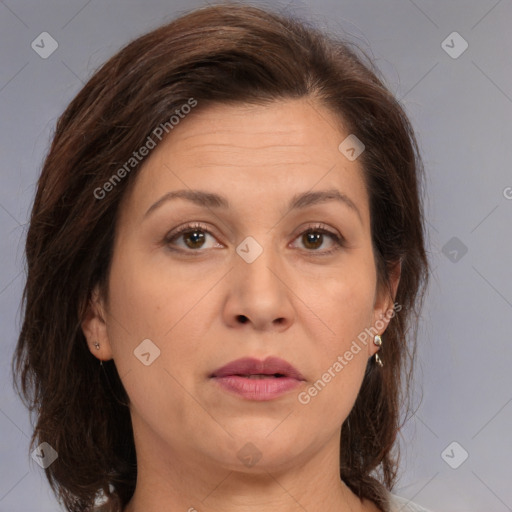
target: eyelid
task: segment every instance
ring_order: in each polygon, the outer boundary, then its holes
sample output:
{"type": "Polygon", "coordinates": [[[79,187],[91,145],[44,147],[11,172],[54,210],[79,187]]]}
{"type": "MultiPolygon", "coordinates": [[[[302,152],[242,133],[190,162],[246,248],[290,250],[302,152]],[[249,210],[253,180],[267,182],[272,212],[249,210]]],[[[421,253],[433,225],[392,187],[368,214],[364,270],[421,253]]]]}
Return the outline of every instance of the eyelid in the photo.
{"type": "Polygon", "coordinates": [[[205,231],[211,232],[212,228],[207,224],[200,221],[193,221],[184,224],[175,228],[169,232],[166,236],[168,238],[172,238],[178,234],[182,234],[183,232],[192,231],[195,229],[205,231]]]}
{"type": "MultiPolygon", "coordinates": [[[[212,228],[201,222],[197,221],[195,222],[191,222],[172,230],[165,236],[164,241],[165,244],[169,244],[175,239],[182,235],[195,230],[202,231],[211,235],[217,238],[212,232],[212,228]]],[[[202,250],[200,249],[195,251],[191,250],[186,252],[199,252],[202,250]]]]}
{"type": "Polygon", "coordinates": [[[316,222],[307,226],[298,228],[298,233],[294,237],[294,242],[299,236],[309,232],[318,232],[330,237],[334,243],[335,247],[328,250],[308,250],[304,251],[314,256],[329,256],[341,249],[347,247],[347,242],[344,236],[336,230],[333,229],[320,222],[316,222]]]}
{"type": "MultiPolygon", "coordinates": [[[[329,255],[346,246],[346,240],[344,236],[323,224],[324,223],[317,222],[298,228],[293,237],[294,242],[299,236],[309,232],[316,232],[329,236],[335,245],[335,247],[328,250],[309,250],[305,249],[304,252],[319,256],[324,256],[329,255]]],[[[183,234],[189,233],[195,230],[201,231],[217,238],[213,232],[211,227],[199,221],[188,223],[173,230],[166,235],[164,239],[164,244],[169,245],[183,234]]],[[[173,248],[172,250],[179,252],[202,254],[210,249],[200,249],[195,250],[191,249],[173,248]]]]}

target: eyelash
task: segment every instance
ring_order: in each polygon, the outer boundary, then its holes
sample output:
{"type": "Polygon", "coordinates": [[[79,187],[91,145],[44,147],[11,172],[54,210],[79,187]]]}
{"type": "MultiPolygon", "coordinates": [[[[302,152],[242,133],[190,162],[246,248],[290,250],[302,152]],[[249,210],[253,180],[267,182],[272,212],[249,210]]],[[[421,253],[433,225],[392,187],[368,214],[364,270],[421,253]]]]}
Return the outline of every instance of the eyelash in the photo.
{"type": "MultiPolygon", "coordinates": [[[[337,234],[326,229],[319,224],[309,227],[300,233],[296,238],[307,233],[320,233],[329,236],[335,242],[335,247],[326,251],[306,250],[308,252],[313,253],[318,252],[317,256],[327,256],[332,254],[345,246],[345,239],[337,234]]],[[[190,223],[167,235],[164,241],[168,246],[182,235],[196,231],[200,231],[214,236],[206,226],[200,223],[190,223]]],[[[169,247],[172,251],[198,253],[204,252],[200,249],[189,249],[173,248],[169,247]]]]}

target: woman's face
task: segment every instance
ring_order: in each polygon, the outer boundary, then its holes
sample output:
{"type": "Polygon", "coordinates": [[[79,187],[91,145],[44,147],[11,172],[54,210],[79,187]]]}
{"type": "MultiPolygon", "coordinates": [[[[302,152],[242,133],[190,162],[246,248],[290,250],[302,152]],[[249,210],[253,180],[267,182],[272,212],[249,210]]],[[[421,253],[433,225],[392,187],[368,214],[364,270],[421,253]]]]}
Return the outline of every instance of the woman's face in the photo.
{"type": "Polygon", "coordinates": [[[310,100],[288,100],[264,107],[219,105],[189,114],[153,149],[120,209],[109,283],[109,304],[99,299],[82,326],[90,344],[99,340],[101,350],[90,349],[99,359],[113,359],[128,395],[139,460],[159,459],[251,471],[292,467],[321,450],[338,446],[340,429],[356,399],[368,360],[378,349],[364,330],[376,327],[382,335],[393,304],[391,297],[376,292],[377,278],[371,242],[369,204],[359,159],[351,161],[337,148],[350,133],[341,131],[334,115],[310,100]],[[241,357],[263,361],[270,356],[287,361],[302,377],[281,365],[237,367],[216,371],[241,357]],[[184,196],[195,191],[220,197],[193,201],[184,196]],[[262,371],[286,376],[242,377],[262,371]],[[182,190],[180,198],[168,195],[182,190]],[[183,227],[189,232],[176,234],[183,227]]]}

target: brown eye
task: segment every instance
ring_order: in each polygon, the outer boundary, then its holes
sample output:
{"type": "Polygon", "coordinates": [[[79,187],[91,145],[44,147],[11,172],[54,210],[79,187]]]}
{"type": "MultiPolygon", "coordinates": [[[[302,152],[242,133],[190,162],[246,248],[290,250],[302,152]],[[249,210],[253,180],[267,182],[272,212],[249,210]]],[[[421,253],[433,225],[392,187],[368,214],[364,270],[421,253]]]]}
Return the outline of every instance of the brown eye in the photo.
{"type": "Polygon", "coordinates": [[[302,235],[302,239],[304,243],[304,244],[307,248],[316,249],[322,245],[324,233],[312,232],[307,232],[302,235]]]}
{"type": "MultiPolygon", "coordinates": [[[[171,249],[184,252],[200,252],[201,249],[205,249],[206,241],[208,236],[214,237],[206,226],[197,223],[187,225],[172,232],[166,237],[165,242],[171,249]],[[176,242],[181,240],[184,243],[180,244],[176,242]]],[[[302,244],[306,251],[319,256],[329,255],[340,249],[344,244],[344,239],[335,233],[328,230],[319,225],[307,229],[299,235],[302,244]],[[333,242],[330,249],[322,250],[318,250],[325,244],[326,238],[333,242]]],[[[220,243],[215,246],[219,247],[220,243]]]]}
{"type": "Polygon", "coordinates": [[[318,253],[318,255],[328,255],[340,249],[344,244],[343,239],[335,233],[332,232],[320,226],[315,226],[308,229],[301,234],[301,241],[304,247],[310,252],[318,253]],[[330,249],[324,250],[317,250],[325,243],[325,237],[329,238],[334,242],[334,246],[330,249]]]}
{"type": "Polygon", "coordinates": [[[198,230],[194,230],[192,231],[184,232],[182,235],[185,242],[187,246],[193,249],[200,248],[204,243],[205,239],[205,235],[202,231],[198,230]],[[190,243],[186,242],[190,239],[190,243]]]}
{"type": "Polygon", "coordinates": [[[175,250],[182,250],[187,251],[187,249],[193,250],[187,252],[193,252],[202,249],[208,236],[214,237],[207,228],[207,227],[201,224],[191,224],[182,227],[166,236],[165,243],[169,246],[174,246],[178,248],[175,250]],[[181,239],[185,243],[183,244],[179,245],[175,242],[181,239]]]}

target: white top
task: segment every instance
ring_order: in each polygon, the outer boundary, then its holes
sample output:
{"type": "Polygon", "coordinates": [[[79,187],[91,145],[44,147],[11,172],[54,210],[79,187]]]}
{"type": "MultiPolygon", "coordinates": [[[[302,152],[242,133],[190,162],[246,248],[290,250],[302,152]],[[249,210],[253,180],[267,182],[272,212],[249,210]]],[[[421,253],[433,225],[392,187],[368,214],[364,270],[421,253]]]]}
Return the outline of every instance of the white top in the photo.
{"type": "Polygon", "coordinates": [[[414,503],[405,498],[403,498],[392,494],[390,495],[391,511],[394,512],[430,512],[430,511],[421,506],[414,503]]]}

